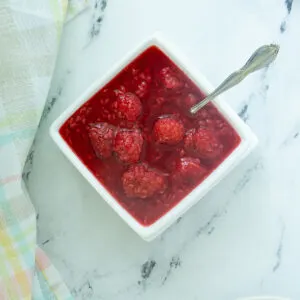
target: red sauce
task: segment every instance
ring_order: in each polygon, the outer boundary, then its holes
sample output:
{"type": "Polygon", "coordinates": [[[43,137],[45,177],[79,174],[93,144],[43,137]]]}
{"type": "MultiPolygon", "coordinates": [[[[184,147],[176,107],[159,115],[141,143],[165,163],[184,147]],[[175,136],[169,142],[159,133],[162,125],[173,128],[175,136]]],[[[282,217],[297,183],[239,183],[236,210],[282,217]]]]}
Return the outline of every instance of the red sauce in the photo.
{"type": "Polygon", "coordinates": [[[237,147],[241,140],[233,128],[223,117],[213,104],[209,104],[195,116],[189,115],[189,108],[194,104],[204,98],[204,93],[160,50],[152,45],[127,66],[114,78],[73,114],[60,128],[60,134],[80,159],[106,189],[138,222],[145,226],[152,224],[177,204],[198,185],[237,147]],[[111,144],[106,144],[105,157],[100,157],[96,153],[90,137],[89,131],[91,127],[98,123],[102,126],[104,121],[115,135],[122,129],[131,129],[138,137],[134,154],[128,158],[127,154],[134,143],[126,144],[119,141],[116,151],[110,149],[111,144]],[[147,168],[155,172],[136,176],[137,184],[145,184],[136,188],[136,181],[130,182],[131,174],[123,175],[129,169],[142,163],[147,164],[147,168]],[[125,111],[122,102],[116,102],[120,95],[126,95],[125,111]],[[171,119],[157,124],[154,131],[154,125],[162,117],[171,119]],[[131,104],[131,110],[126,111],[127,99],[131,104]],[[116,152],[124,144],[125,152],[116,152]],[[151,182],[141,183],[141,176],[151,182]],[[155,175],[159,178],[157,182],[155,175]]]}

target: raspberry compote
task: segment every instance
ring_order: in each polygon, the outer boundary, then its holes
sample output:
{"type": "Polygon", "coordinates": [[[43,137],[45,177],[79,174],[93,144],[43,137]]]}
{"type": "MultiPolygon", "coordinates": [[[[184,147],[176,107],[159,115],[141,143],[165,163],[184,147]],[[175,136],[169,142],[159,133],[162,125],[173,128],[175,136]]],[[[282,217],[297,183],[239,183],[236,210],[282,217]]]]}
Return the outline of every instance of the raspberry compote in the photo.
{"type": "Polygon", "coordinates": [[[106,189],[139,223],[145,226],[152,224],[177,204],[218,167],[223,160],[241,143],[240,137],[213,104],[208,104],[195,115],[189,113],[190,108],[206,96],[179,67],[177,67],[157,46],[151,46],[136,58],[71,116],[60,128],[60,134],[73,151],[106,189]]]}

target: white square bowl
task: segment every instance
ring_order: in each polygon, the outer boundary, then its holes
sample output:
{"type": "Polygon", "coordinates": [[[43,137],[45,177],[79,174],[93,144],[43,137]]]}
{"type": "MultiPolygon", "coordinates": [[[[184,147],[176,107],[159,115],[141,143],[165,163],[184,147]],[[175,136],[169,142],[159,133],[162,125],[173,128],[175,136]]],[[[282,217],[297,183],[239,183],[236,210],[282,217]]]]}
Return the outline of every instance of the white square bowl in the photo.
{"type": "Polygon", "coordinates": [[[184,198],[174,207],[154,223],[149,226],[143,226],[130,215],[106,189],[80,160],[60,135],[59,130],[66,120],[79,108],[94,95],[112,79],[126,66],[145,50],[150,46],[155,45],[167,55],[180,69],[184,71],[187,75],[204,93],[208,94],[213,90],[212,86],[200,72],[194,68],[192,64],[181,54],[175,49],[177,48],[159,34],[155,34],[142,43],[117,64],[102,78],[95,81],[82,95],[55,120],[50,129],[50,133],[54,141],[65,155],[73,164],[83,176],[95,189],[99,194],[116,212],[124,221],[146,241],[151,241],[169,227],[175,221],[194,205],[223,178],[249,154],[255,147],[257,143],[257,139],[250,129],[230,107],[219,96],[214,100],[214,104],[241,137],[241,142],[227,158],[199,185],[189,194],[184,198]]]}

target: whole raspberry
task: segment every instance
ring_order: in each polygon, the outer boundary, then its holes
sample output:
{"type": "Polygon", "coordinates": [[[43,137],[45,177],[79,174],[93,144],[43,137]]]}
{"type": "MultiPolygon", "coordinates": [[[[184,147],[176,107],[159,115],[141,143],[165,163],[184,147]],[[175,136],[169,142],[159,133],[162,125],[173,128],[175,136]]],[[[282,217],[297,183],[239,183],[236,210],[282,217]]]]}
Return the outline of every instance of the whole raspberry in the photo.
{"type": "Polygon", "coordinates": [[[211,160],[219,157],[223,150],[223,145],[219,141],[211,130],[203,128],[193,129],[187,132],[186,136],[184,140],[184,145],[185,149],[190,155],[201,158],[211,160]]]}
{"type": "Polygon", "coordinates": [[[120,160],[124,163],[134,163],[138,161],[139,161],[141,152],[142,150],[143,143],[143,139],[142,135],[140,131],[136,129],[131,130],[127,129],[121,129],[116,135],[114,143],[114,150],[120,160]]]}
{"type": "Polygon", "coordinates": [[[170,67],[166,67],[160,70],[160,77],[163,85],[166,89],[170,89],[174,90],[179,89],[182,87],[183,87],[183,83],[174,73],[171,69],[170,67]]]}
{"type": "Polygon", "coordinates": [[[201,179],[203,179],[207,172],[205,168],[200,164],[200,160],[195,158],[185,157],[183,158],[182,158],[177,162],[175,170],[172,177],[173,181],[176,185],[176,186],[185,187],[192,187],[198,184],[201,179]]]}
{"type": "Polygon", "coordinates": [[[91,124],[88,129],[88,134],[93,148],[97,156],[104,159],[109,158],[112,154],[113,146],[113,142],[115,135],[115,128],[112,126],[106,123],[94,123],[96,124],[91,124]]]}
{"type": "Polygon", "coordinates": [[[123,188],[125,193],[128,197],[136,198],[140,198],[144,199],[160,193],[160,194],[164,192],[167,186],[166,180],[164,175],[162,175],[158,170],[152,169],[146,164],[139,164],[130,166],[128,170],[123,174],[122,179],[123,188]]]}
{"type": "Polygon", "coordinates": [[[180,142],[183,138],[185,132],[184,127],[184,126],[181,121],[171,116],[166,116],[158,119],[155,123],[153,128],[153,132],[155,140],[159,143],[163,144],[174,145],[180,142]]]}
{"type": "Polygon", "coordinates": [[[120,93],[117,95],[117,99],[112,105],[112,107],[116,114],[120,119],[124,119],[133,122],[137,120],[137,119],[141,114],[142,110],[142,106],[140,100],[135,94],[127,92],[128,93],[120,93]]]}

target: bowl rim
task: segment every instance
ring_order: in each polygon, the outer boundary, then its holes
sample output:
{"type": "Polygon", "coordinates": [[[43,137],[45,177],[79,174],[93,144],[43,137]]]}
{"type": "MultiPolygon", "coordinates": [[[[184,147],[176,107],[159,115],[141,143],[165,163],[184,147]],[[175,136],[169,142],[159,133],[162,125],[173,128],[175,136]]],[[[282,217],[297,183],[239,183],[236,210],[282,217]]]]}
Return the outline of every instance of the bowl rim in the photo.
{"type": "Polygon", "coordinates": [[[50,128],[50,135],[59,148],[89,183],[95,188],[98,193],[130,227],[146,241],[151,241],[165,230],[175,221],[194,205],[223,178],[254,149],[257,143],[257,139],[251,130],[221,97],[217,97],[213,102],[225,118],[234,128],[241,138],[241,142],[233,151],[207,178],[170,210],[156,221],[149,226],[143,226],[128,212],[119,203],[93,175],[62,137],[59,132],[60,128],[70,116],[113,78],[125,67],[140,54],[149,47],[154,45],[164,52],[204,93],[208,93],[212,91],[213,87],[204,76],[203,74],[198,71],[184,55],[177,50],[175,45],[170,42],[160,33],[156,33],[146,39],[125,56],[100,78],[96,79],[70,106],[66,108],[52,124],[50,128]]]}

